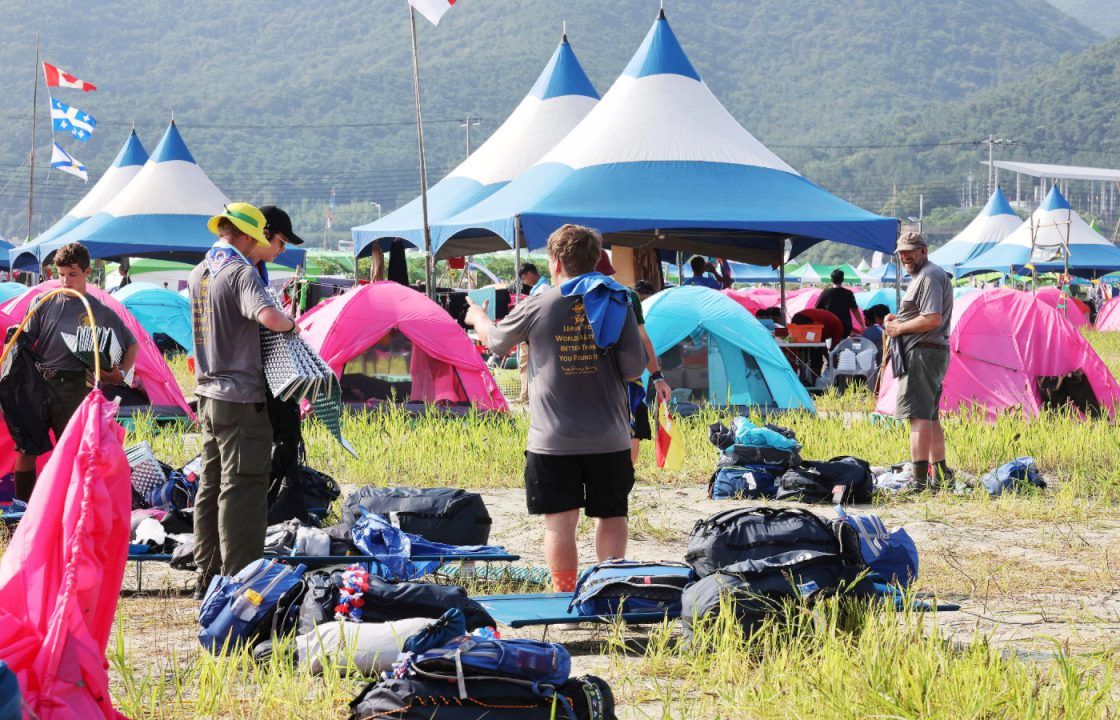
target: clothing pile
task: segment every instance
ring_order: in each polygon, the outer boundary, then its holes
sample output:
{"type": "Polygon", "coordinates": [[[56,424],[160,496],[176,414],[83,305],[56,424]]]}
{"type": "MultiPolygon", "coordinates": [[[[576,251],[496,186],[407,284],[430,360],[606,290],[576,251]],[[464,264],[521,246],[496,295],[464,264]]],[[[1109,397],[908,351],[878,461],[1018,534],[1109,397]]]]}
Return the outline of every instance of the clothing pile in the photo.
{"type": "Polygon", "coordinates": [[[802,447],[793,431],[775,424],[758,427],[745,417],[737,417],[728,428],[722,422],[709,426],[709,439],[720,451],[717,468],[709,480],[709,497],[716,499],[753,499],[766,498],[799,501],[809,503],[830,502],[870,502],[872,495],[874,479],[869,464],[861,459],[850,456],[835,457],[826,462],[804,461],[800,454],[802,447]]]}

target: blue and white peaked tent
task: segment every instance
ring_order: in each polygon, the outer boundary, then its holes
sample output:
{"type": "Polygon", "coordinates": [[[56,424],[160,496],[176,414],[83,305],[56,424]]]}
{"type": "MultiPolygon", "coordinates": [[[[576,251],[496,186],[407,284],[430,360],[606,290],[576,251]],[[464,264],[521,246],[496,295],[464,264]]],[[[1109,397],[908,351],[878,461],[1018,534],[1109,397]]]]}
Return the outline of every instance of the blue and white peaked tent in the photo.
{"type": "MultiPolygon", "coordinates": [[[[213,183],[197,163],[184,142],[173,120],[150,158],[126,187],[117,194],[95,215],[66,233],[36,245],[37,262],[47,261],[58,248],[70,242],[80,242],[88,248],[92,258],[145,257],[192,261],[199,260],[217,239],[207,228],[208,218],[222,212],[229,200],[213,183]]],[[[290,248],[276,260],[284,265],[299,265],[303,257],[303,250],[290,248]]]]}
{"type": "MultiPolygon", "coordinates": [[[[564,35],[558,47],[528,94],[499,128],[461,164],[428,191],[429,224],[433,224],[466,209],[501,189],[539,159],[578,124],[598,101],[599,97],[564,35]]],[[[372,223],[351,229],[357,256],[368,255],[372,244],[379,241],[385,250],[393,239],[401,238],[414,247],[423,247],[423,237],[421,201],[418,197],[406,205],[372,223]]]]}
{"type": "Polygon", "coordinates": [[[521,177],[485,200],[433,227],[433,240],[441,257],[462,254],[465,249],[519,247],[541,249],[550,233],[569,221],[590,226],[603,232],[608,243],[682,251],[756,263],[779,261],[786,237],[792,238],[792,255],[824,239],[892,253],[899,223],[852,206],[804,178],[745,130],[716,99],[685,54],[662,12],[620,77],[581,123],[521,177]]]}
{"type": "Polygon", "coordinates": [[[997,187],[980,213],[958,234],[947,243],[930,254],[929,259],[952,274],[958,265],[964,264],[982,255],[1020,227],[1024,223],[1011,207],[1003,192],[997,187]]]}
{"type": "Polygon", "coordinates": [[[1120,270],[1120,249],[1089,226],[1071,207],[1055,185],[1040,207],[1032,214],[1031,218],[989,251],[959,266],[956,274],[960,276],[981,272],[1017,273],[1031,266],[1038,272],[1063,272],[1067,265],[1065,256],[1068,247],[1068,266],[1071,274],[1091,278],[1120,270]]]}
{"type": "Polygon", "coordinates": [[[663,371],[673,388],[692,390],[692,400],[723,406],[754,407],[771,410],[805,409],[811,412],[815,410],[812,400],[768,330],[740,304],[720,292],[701,286],[683,286],[662,291],[643,302],[646,327],[656,354],[661,358],[663,371]]]}
{"type": "Polygon", "coordinates": [[[99,212],[134,179],[150,157],[133,129],[111,165],[98,181],[80,201],[65,215],[47,230],[36,237],[34,241],[18,248],[10,256],[16,269],[35,271],[39,266],[39,249],[41,245],[72,230],[99,212]]]}

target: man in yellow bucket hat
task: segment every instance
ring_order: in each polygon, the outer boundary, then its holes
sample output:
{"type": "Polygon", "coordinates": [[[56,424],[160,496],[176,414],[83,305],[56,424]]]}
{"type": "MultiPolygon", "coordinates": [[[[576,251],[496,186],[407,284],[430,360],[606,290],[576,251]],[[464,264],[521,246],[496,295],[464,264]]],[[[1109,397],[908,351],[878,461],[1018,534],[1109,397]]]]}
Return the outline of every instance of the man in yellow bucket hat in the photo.
{"type": "Polygon", "coordinates": [[[202,262],[192,272],[188,281],[194,333],[199,422],[202,436],[202,463],[194,516],[195,560],[199,573],[196,597],[203,596],[214,574],[232,575],[262,556],[267,522],[267,490],[271,461],[272,429],[266,407],[266,389],[258,324],[279,333],[298,333],[298,325],[274,304],[249,256],[270,245],[263,232],[267,221],[259,209],[245,202],[227,204],[224,212],[209,219],[208,228],[219,237],[202,262]]]}

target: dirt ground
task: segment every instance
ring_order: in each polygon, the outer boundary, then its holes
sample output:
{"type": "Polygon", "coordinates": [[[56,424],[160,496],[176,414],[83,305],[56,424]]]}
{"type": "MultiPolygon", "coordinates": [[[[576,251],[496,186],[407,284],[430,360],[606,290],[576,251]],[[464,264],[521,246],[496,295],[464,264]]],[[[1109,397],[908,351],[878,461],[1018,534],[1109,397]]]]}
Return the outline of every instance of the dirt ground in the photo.
{"type": "MultiPolygon", "coordinates": [[[[1058,645],[1068,652],[1112,652],[1120,643],[1120,561],[1112,549],[1120,545],[1120,522],[1094,519],[1090,522],[1055,525],[1031,519],[1015,519],[985,511],[983,504],[929,498],[921,502],[901,502],[873,508],[889,527],[905,526],[920,548],[922,568],[918,589],[945,603],[960,604],[960,610],[927,616],[960,643],[967,643],[979,632],[1007,651],[1029,660],[1051,660],[1058,645]]],[[[125,640],[138,671],[163,666],[171,656],[183,658],[197,651],[196,603],[183,593],[193,576],[160,566],[144,568],[144,595],[135,595],[134,565],[130,564],[121,603],[125,640]]],[[[703,487],[660,487],[639,483],[632,496],[630,558],[641,560],[683,560],[688,534],[695,522],[716,512],[749,503],[708,500],[703,487]]],[[[543,566],[540,523],[525,513],[523,491],[511,489],[482,491],[496,528],[490,540],[522,556],[521,565],[543,566]]],[[[574,670],[618,680],[628,663],[613,667],[601,650],[607,631],[585,625],[576,630],[530,628],[505,635],[562,640],[573,650],[574,670]]],[[[659,707],[639,705],[620,709],[620,719],[662,717],[659,707]]],[[[594,557],[592,523],[580,525],[580,555],[587,561],[594,557]]],[[[644,634],[641,628],[632,628],[627,635],[639,644],[644,634]]],[[[813,508],[822,515],[832,516],[831,507],[813,508]]]]}

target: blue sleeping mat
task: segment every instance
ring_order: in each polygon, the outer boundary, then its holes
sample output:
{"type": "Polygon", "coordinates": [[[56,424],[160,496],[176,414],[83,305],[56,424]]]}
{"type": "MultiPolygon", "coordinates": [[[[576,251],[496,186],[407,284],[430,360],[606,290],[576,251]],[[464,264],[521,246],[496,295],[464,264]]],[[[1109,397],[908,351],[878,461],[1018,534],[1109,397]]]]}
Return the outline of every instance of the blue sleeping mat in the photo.
{"type": "Polygon", "coordinates": [[[679,613],[668,614],[662,611],[626,613],[621,615],[591,616],[580,615],[575,609],[569,612],[568,607],[573,597],[572,593],[546,593],[544,594],[522,594],[481,596],[472,598],[483,606],[495,620],[512,628],[519,628],[524,626],[584,622],[608,623],[620,619],[631,624],[645,624],[658,623],[665,619],[675,619],[679,613]]]}
{"type": "MultiPolygon", "coordinates": [[[[265,556],[289,564],[302,564],[310,569],[334,565],[377,562],[377,558],[370,556],[270,556],[265,556]]],[[[412,561],[451,563],[463,561],[488,562],[514,562],[520,559],[519,555],[503,553],[489,553],[487,554],[459,555],[424,555],[418,554],[411,557],[412,561]]],[[[168,554],[155,554],[141,553],[128,555],[128,560],[138,562],[170,562],[172,556],[168,554]]]]}
{"type": "MultiPolygon", "coordinates": [[[[648,612],[625,613],[620,616],[582,616],[575,609],[567,610],[573,595],[569,593],[547,593],[543,594],[522,594],[483,596],[474,597],[497,621],[512,628],[539,625],[585,622],[608,623],[620,619],[631,624],[647,624],[658,623],[665,619],[676,619],[680,613],[648,612]]],[[[959,605],[949,604],[935,605],[925,600],[915,600],[913,609],[917,611],[953,611],[961,609],[959,605]]],[[[884,597],[895,600],[896,609],[902,610],[904,598],[900,592],[890,587],[876,585],[884,597]]]]}
{"type": "Polygon", "coordinates": [[[4,524],[13,526],[18,524],[22,518],[24,514],[23,512],[15,512],[13,513],[8,513],[0,514],[0,519],[2,519],[4,524]]]}

